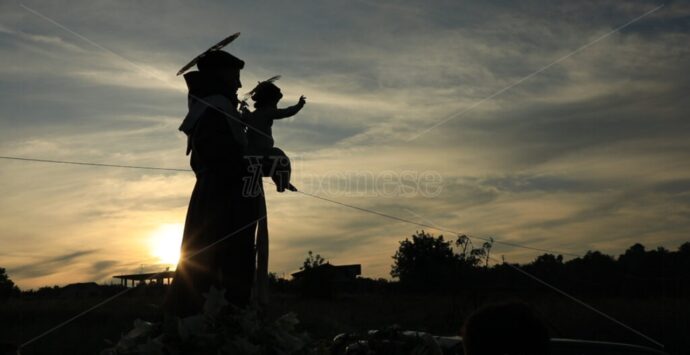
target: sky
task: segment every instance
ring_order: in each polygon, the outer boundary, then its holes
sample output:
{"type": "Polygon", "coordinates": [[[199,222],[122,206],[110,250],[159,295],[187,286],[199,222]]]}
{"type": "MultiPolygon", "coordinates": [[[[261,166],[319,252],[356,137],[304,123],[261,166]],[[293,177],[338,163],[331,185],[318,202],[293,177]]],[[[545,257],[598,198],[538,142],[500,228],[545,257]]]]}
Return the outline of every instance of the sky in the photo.
{"type": "MultiPolygon", "coordinates": [[[[296,116],[273,125],[275,142],[293,158],[293,182],[302,191],[472,236],[579,255],[595,249],[616,256],[635,243],[674,250],[690,238],[690,149],[689,130],[690,4],[679,2],[639,1],[430,1],[203,1],[24,1],[0,2],[0,156],[188,169],[184,135],[177,129],[187,110],[186,87],[176,70],[224,36],[240,31],[242,35],[226,49],[246,61],[240,94],[250,90],[256,82],[279,74],[284,106],[295,104],[300,95],[307,96],[307,106],[296,116]]],[[[89,281],[111,282],[114,274],[163,270],[161,248],[176,249],[194,182],[193,173],[52,164],[0,159],[0,265],[22,289],[89,281]]],[[[361,264],[363,277],[388,278],[398,243],[423,228],[298,194],[269,191],[270,271],[282,276],[298,270],[310,249],[336,264],[361,264]]],[[[541,252],[496,243],[491,254],[511,262],[529,262],[541,252]]],[[[424,229],[453,240],[454,234],[424,229]]]]}

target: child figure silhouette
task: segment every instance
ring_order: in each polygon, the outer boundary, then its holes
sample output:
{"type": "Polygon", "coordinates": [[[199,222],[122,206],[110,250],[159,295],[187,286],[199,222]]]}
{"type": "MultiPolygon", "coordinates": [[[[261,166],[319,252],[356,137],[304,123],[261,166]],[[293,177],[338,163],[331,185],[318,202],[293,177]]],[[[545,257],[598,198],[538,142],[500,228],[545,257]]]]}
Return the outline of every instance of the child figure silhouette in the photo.
{"type": "Polygon", "coordinates": [[[254,111],[249,110],[244,100],[241,106],[242,116],[245,122],[252,127],[247,130],[248,149],[248,155],[258,159],[263,176],[270,176],[276,185],[278,192],[283,192],[287,189],[293,191],[298,191],[290,182],[291,167],[289,159],[282,150],[274,146],[274,140],[272,134],[273,121],[293,116],[299,112],[306,103],[306,97],[301,96],[297,104],[286,108],[278,108],[277,104],[283,96],[280,89],[273,82],[281,77],[276,76],[264,81],[260,82],[249,94],[254,102],[254,111]]]}

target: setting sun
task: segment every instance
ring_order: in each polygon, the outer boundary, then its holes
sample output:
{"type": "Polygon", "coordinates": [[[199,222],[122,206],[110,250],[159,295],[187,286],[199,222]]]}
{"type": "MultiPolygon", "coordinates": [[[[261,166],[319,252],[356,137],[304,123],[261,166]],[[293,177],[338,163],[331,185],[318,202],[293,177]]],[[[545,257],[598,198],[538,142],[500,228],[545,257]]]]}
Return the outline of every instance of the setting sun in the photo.
{"type": "Polygon", "coordinates": [[[180,255],[180,248],[183,232],[183,225],[179,224],[167,224],[162,225],[151,234],[150,242],[151,254],[159,259],[160,263],[170,264],[174,266],[177,265],[180,255]]]}

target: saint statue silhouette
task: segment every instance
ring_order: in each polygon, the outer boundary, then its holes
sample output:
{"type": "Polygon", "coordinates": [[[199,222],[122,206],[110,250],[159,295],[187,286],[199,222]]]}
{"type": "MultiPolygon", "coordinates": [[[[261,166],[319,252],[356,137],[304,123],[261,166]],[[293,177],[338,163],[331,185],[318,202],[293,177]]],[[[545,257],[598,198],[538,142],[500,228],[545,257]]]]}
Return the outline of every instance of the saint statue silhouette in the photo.
{"type": "Polygon", "coordinates": [[[188,136],[187,155],[191,153],[190,164],[196,176],[196,181],[191,197],[186,217],[179,264],[164,303],[166,313],[181,317],[198,313],[202,310],[205,293],[213,286],[224,290],[228,301],[238,307],[247,307],[251,301],[253,285],[261,286],[253,293],[257,303],[267,303],[266,289],[268,246],[268,234],[265,216],[265,203],[263,193],[248,194],[245,184],[246,180],[254,180],[250,163],[245,157],[247,146],[246,130],[238,110],[237,90],[241,87],[240,70],[244,68],[244,61],[221,49],[240,34],[235,34],[208,50],[184,67],[178,74],[182,73],[196,64],[198,70],[183,74],[189,90],[188,101],[189,111],[180,128],[188,136]],[[257,275],[255,239],[258,227],[261,235],[259,271],[257,275]]]}

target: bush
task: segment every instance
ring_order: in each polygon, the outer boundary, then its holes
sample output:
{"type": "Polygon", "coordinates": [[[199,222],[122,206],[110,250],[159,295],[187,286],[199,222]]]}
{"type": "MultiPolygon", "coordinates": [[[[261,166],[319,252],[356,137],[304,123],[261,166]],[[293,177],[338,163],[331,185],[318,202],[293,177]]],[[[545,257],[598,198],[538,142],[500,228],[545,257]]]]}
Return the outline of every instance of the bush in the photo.
{"type": "Polygon", "coordinates": [[[6,269],[0,267],[0,301],[4,301],[11,297],[16,297],[20,295],[20,290],[9,277],[6,272],[6,269]]]}

